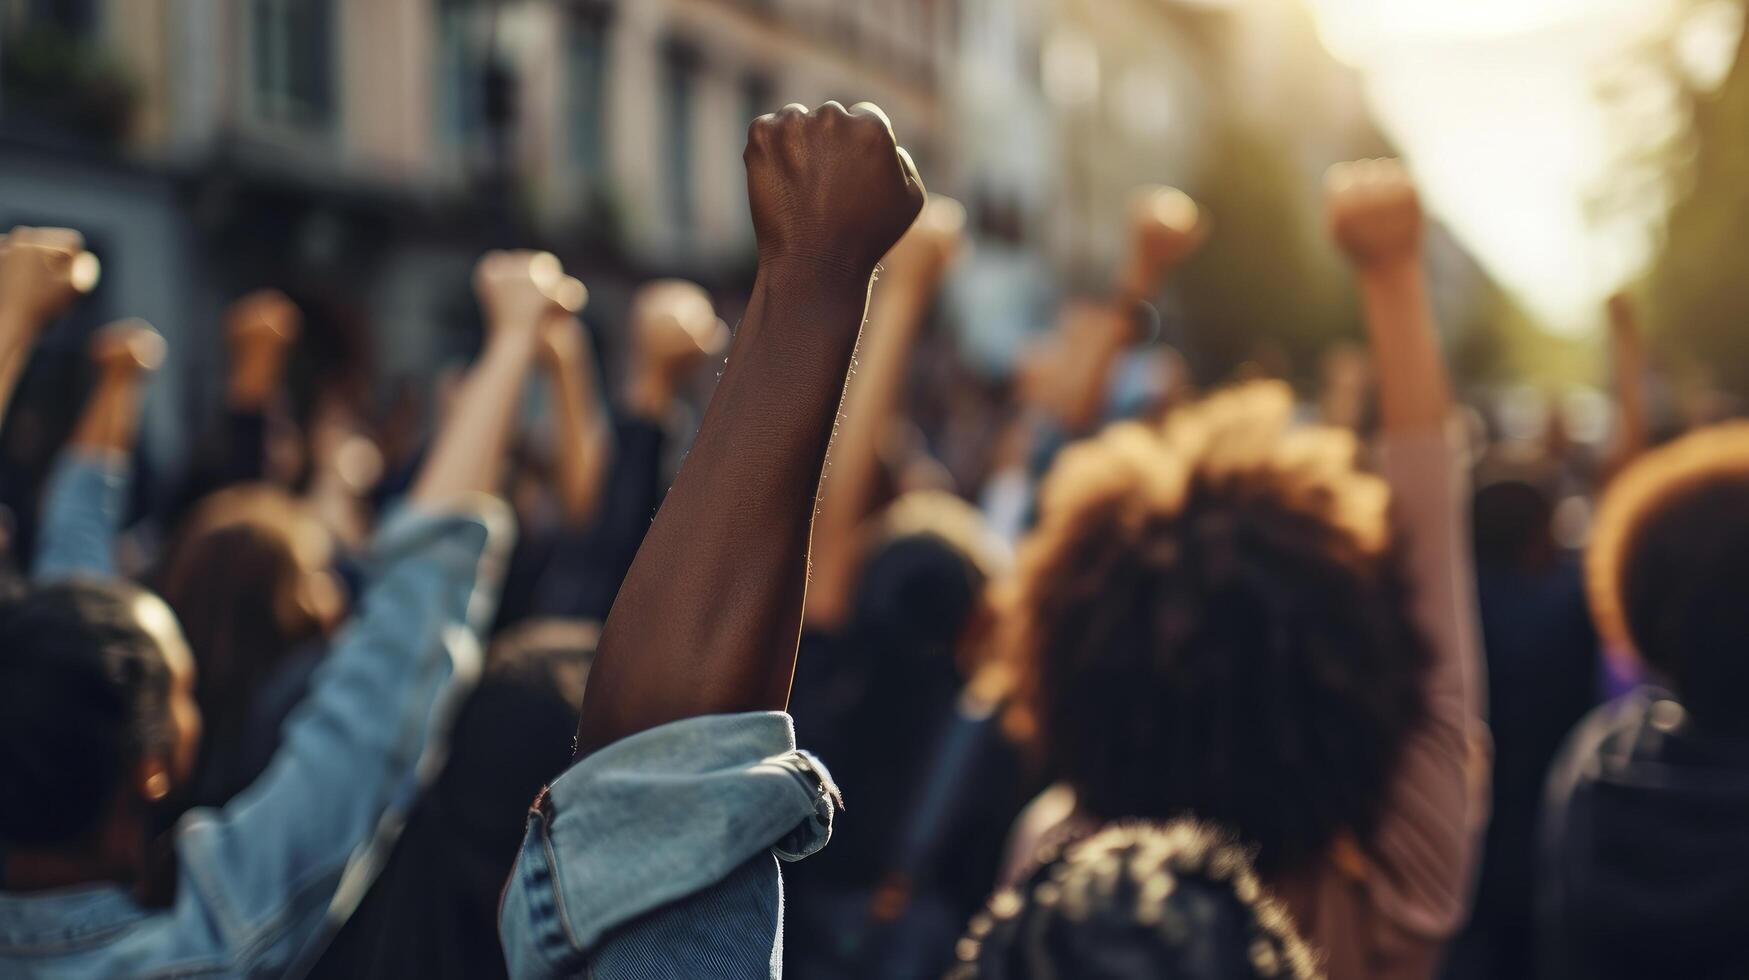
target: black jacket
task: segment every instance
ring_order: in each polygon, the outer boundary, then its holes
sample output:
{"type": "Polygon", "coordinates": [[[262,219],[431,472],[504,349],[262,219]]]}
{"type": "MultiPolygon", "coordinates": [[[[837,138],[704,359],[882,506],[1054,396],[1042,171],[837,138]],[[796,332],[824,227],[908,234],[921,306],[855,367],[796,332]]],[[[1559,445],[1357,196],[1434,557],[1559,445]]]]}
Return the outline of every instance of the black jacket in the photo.
{"type": "Polygon", "coordinates": [[[1644,689],[1596,710],[1577,728],[1551,774],[1544,841],[1540,907],[1548,976],[1577,978],[1652,977],[1716,978],[1749,976],[1749,766],[1749,741],[1698,734],[1681,705],[1666,692],[1644,689]]]}

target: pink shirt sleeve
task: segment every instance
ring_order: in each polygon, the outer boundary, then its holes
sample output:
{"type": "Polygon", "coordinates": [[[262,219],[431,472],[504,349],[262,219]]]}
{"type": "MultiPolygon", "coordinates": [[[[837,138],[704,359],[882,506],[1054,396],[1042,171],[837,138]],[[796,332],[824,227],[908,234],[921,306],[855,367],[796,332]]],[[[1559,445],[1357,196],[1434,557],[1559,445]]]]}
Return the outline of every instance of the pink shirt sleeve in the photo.
{"type": "Polygon", "coordinates": [[[1407,534],[1408,557],[1416,598],[1416,617],[1432,648],[1433,659],[1425,678],[1427,719],[1405,746],[1377,834],[1366,851],[1368,893],[1379,915],[1416,939],[1441,939],[1456,932],[1466,918],[1480,836],[1487,814],[1487,735],[1472,563],[1467,535],[1468,482],[1457,440],[1432,432],[1422,435],[1387,435],[1380,445],[1380,469],[1392,488],[1394,514],[1400,533],[1407,534]]]}

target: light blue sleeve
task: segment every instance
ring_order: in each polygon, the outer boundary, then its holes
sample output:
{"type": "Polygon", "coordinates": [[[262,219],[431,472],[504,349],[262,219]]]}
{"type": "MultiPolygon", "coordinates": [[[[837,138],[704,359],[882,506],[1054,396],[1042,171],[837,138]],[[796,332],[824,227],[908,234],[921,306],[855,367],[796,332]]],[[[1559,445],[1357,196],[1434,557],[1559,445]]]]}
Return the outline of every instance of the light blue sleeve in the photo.
{"type": "Polygon", "coordinates": [[[640,733],[594,753],[557,779],[532,810],[522,851],[507,886],[500,914],[500,929],[510,974],[519,980],[587,974],[599,980],[630,980],[677,976],[706,979],[781,976],[782,888],[778,862],[800,860],[827,844],[841,800],[824,766],[796,748],[790,718],[780,712],[692,718],[640,733]]]}
{"type": "Polygon", "coordinates": [[[46,484],[33,575],[35,582],[51,582],[77,577],[109,577],[115,574],[114,547],[126,509],[130,487],[130,464],[125,454],[68,450],[58,458],[46,484]]]}
{"type": "Polygon", "coordinates": [[[385,524],[375,544],[359,606],[315,676],[310,694],[288,721],[280,749],[258,781],[221,810],[194,810],[178,828],[177,847],[184,885],[198,891],[211,928],[251,971],[284,972],[347,915],[367,886],[422,782],[440,765],[449,718],[480,669],[478,628],[490,618],[511,522],[503,503],[482,497],[474,511],[433,514],[404,511],[385,524]]]}

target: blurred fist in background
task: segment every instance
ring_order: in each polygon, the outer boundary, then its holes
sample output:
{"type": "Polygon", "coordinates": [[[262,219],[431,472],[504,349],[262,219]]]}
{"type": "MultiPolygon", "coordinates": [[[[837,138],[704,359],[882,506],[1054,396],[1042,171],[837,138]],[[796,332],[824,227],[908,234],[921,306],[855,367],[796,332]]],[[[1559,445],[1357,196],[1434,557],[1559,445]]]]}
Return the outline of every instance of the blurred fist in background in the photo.
{"type": "Polygon", "coordinates": [[[884,280],[890,283],[902,283],[927,289],[932,288],[964,247],[966,215],[963,205],[951,198],[933,195],[927,200],[915,221],[881,262],[884,280]]]}
{"type": "Polygon", "coordinates": [[[1326,173],[1328,219],[1331,236],[1353,264],[1364,269],[1418,259],[1425,221],[1416,189],[1405,167],[1395,159],[1375,159],[1335,165],[1326,173]]]}
{"type": "Polygon", "coordinates": [[[156,371],[164,362],[167,346],[163,338],[147,321],[136,317],[109,323],[93,335],[89,350],[92,361],[104,375],[127,377],[156,371]]]}
{"type": "Polygon", "coordinates": [[[26,318],[36,326],[61,312],[79,295],[95,287],[98,277],[98,264],[95,256],[85,250],[82,235],[74,229],[19,226],[0,238],[0,301],[10,314],[26,318]]]}

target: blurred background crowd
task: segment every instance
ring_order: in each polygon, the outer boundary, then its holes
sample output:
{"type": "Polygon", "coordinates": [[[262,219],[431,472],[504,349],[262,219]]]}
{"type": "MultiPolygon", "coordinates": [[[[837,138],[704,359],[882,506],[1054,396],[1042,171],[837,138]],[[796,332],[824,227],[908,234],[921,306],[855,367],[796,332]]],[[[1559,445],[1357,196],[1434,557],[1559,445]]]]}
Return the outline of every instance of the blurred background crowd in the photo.
{"type": "Polygon", "coordinates": [[[1466,431],[1477,595],[1493,738],[1492,806],[1472,918],[1443,967],[1452,978],[1535,976],[1536,833],[1549,764],[1585,713],[1644,679],[1644,668],[1594,628],[1580,566],[1601,487],[1636,454],[1671,435],[1738,415],[1749,392],[1749,180],[1749,41],[1740,0],[377,0],[0,0],[0,225],[77,228],[102,274],[36,345],[0,434],[0,533],[14,569],[37,551],[45,480],[88,405],[94,333],[119,317],[144,317],[167,344],[130,326],[99,341],[96,355],[157,373],[144,398],[119,568],[158,589],[180,617],[201,667],[209,746],[187,804],[224,804],[261,774],[360,582],[352,562],[386,504],[408,488],[482,343],[473,268],[489,248],[533,248],[583,281],[558,287],[583,326],[543,335],[544,380],[521,395],[507,494],[522,527],[494,631],[496,673],[459,721],[456,757],[317,975],[394,975],[410,963],[391,940],[453,913],[461,924],[429,948],[429,970],[497,970],[496,939],[476,929],[521,829],[499,811],[558,772],[598,627],[695,432],[757,267],[742,158],[749,119],[788,103],[878,101],[935,196],[912,240],[890,256],[869,322],[903,339],[863,349],[866,396],[853,390],[822,505],[796,690],[797,729],[861,805],[827,856],[793,870],[788,956],[797,976],[939,976],[1003,867],[1009,828],[1044,785],[997,708],[1004,679],[970,663],[985,584],[1002,578],[1037,510],[1036,483],[1059,448],[1114,419],[1153,418],[1228,379],[1289,381],[1301,416],[1372,436],[1381,428],[1360,300],[1326,226],[1326,169],[1342,160],[1402,155],[1430,215],[1424,265],[1466,431]],[[534,728],[555,751],[502,764],[534,728]]]}

